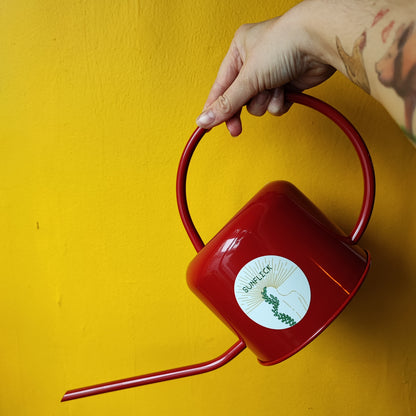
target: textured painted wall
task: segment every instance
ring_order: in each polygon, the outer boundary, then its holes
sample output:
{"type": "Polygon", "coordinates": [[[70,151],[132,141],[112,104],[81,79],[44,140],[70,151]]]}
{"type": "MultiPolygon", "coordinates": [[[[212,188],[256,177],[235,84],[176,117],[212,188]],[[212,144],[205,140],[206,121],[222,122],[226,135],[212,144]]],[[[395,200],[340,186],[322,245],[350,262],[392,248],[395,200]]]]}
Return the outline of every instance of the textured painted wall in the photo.
{"type": "MultiPolygon", "coordinates": [[[[373,254],[373,268],[357,297],[332,326],[303,351],[278,366],[264,368],[257,363],[253,354],[247,351],[221,370],[197,377],[134,389],[61,404],[59,400],[66,389],[197,362],[215,357],[234,342],[234,336],[186,289],[185,269],[194,254],[177,214],[174,185],[178,160],[236,28],[242,23],[261,20],[282,13],[297,2],[230,0],[226,2],[188,1],[64,1],[3,0],[0,5],[0,256],[0,415],[99,415],[142,414],[171,415],[415,415],[416,352],[415,317],[416,275],[416,198],[415,194],[416,152],[382,108],[340,75],[310,92],[334,105],[349,117],[365,138],[377,169],[377,197],[373,218],[361,244],[373,254]]],[[[198,148],[189,173],[190,209],[205,241],[210,238],[266,182],[282,177],[293,182],[346,231],[354,224],[359,208],[362,189],[359,167],[349,143],[332,124],[310,110],[295,107],[283,118],[244,116],[244,136],[232,140],[222,126],[213,130],[198,148]]]]}

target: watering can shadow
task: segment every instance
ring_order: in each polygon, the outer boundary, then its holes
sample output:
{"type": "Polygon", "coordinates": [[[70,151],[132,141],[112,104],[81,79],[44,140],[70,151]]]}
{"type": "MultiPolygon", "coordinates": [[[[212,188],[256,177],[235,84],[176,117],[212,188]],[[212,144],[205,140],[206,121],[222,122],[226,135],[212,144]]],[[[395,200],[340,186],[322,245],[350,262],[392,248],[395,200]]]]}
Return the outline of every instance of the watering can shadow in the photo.
{"type": "Polygon", "coordinates": [[[205,245],[195,228],[189,212],[186,196],[186,178],[191,157],[206,131],[198,127],[189,140],[181,157],[177,178],[177,200],[181,219],[197,254],[188,267],[187,279],[190,289],[237,335],[238,341],[224,353],[215,359],[197,364],[72,390],[65,393],[63,401],[204,373],[220,367],[234,358],[247,347],[255,354],[261,364],[272,365],[283,361],[303,348],[325,329],[340,313],[355,295],[364,280],[370,265],[370,254],[357,245],[370,219],[375,197],[375,183],[373,166],[367,149],[360,135],[346,118],[329,105],[313,97],[300,93],[287,93],[286,100],[310,107],[332,119],[344,132],[353,144],[360,161],[364,182],[364,192],[361,210],[357,221],[351,233],[347,236],[321,212],[316,206],[291,183],[284,181],[276,181],[267,185],[257,194],[205,245]]]}

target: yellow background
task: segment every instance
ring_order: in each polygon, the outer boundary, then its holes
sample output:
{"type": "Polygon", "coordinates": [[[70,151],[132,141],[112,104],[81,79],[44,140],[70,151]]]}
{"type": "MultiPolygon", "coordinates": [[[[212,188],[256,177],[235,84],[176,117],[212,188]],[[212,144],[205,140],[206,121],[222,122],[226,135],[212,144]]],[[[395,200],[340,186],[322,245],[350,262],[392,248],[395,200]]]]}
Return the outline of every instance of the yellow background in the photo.
{"type": "MultiPolygon", "coordinates": [[[[320,337],[294,357],[274,367],[262,367],[248,350],[222,369],[203,375],[60,404],[60,398],[67,389],[203,361],[221,354],[236,338],[188,289],[185,282],[186,266],[195,254],[178,217],[175,198],[175,178],[178,161],[236,28],[242,23],[261,20],[283,13],[297,1],[247,0],[210,1],[2,0],[0,10],[0,415],[320,415],[415,415],[416,337],[415,333],[416,261],[416,151],[383,109],[340,74],[310,92],[340,109],[363,134],[373,158],[377,179],[377,197],[372,220],[360,244],[372,253],[373,265],[366,282],[349,307],[320,337]]],[[[208,240],[256,192],[269,181],[281,178],[293,182],[341,227],[350,230],[358,214],[362,190],[361,173],[352,148],[335,126],[312,110],[295,107],[282,118],[243,116],[244,134],[238,139],[230,138],[223,126],[206,135],[193,160],[189,175],[189,206],[204,240],[208,240]]]]}

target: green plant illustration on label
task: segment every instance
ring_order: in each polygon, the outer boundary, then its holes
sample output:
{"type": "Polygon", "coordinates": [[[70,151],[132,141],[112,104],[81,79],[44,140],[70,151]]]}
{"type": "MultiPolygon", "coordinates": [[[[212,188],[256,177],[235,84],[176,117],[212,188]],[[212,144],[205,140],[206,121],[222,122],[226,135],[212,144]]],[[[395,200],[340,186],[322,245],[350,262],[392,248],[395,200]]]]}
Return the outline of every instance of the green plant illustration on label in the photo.
{"type": "Polygon", "coordinates": [[[245,264],[237,274],[234,284],[234,292],[237,303],[245,314],[256,323],[266,328],[278,330],[288,329],[299,323],[305,316],[309,308],[311,297],[311,292],[308,280],[300,267],[290,260],[281,256],[271,255],[266,255],[254,258],[245,264]]]}
{"type": "Polygon", "coordinates": [[[281,322],[290,326],[294,326],[297,322],[291,317],[287,314],[279,312],[279,307],[280,303],[278,299],[278,298],[271,294],[269,296],[267,293],[267,287],[264,287],[262,291],[262,297],[264,301],[273,306],[272,311],[274,316],[278,318],[281,322]]]}

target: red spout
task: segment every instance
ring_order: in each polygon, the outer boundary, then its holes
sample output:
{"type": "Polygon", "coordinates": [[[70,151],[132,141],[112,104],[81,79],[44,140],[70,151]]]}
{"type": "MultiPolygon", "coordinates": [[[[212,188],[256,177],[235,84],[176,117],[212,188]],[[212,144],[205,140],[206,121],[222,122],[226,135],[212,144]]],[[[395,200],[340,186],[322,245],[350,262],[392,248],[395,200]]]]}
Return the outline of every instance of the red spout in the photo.
{"type": "Polygon", "coordinates": [[[178,368],[134,377],[95,385],[91,386],[67,391],[61,400],[62,402],[80,398],[138,386],[185,377],[200,374],[214,370],[226,364],[246,348],[244,341],[240,340],[224,353],[215,359],[198,364],[178,368]]]}

